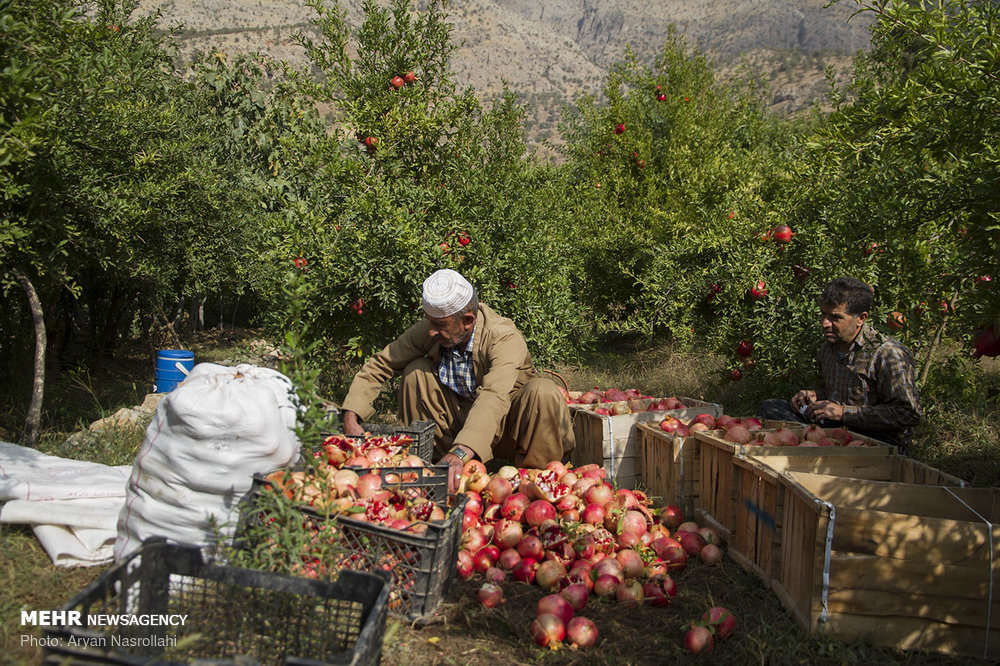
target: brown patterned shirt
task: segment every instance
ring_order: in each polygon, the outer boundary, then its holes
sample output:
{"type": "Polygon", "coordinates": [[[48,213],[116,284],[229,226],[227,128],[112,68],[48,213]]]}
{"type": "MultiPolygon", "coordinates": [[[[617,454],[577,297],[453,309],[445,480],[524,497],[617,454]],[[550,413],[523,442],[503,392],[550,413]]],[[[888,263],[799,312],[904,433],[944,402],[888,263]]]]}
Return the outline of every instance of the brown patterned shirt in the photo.
{"type": "Polygon", "coordinates": [[[841,357],[835,343],[825,342],[817,354],[820,372],[820,385],[816,392],[819,400],[830,400],[843,405],[843,425],[849,429],[876,431],[888,442],[904,444],[909,441],[912,427],[920,421],[920,410],[914,375],[914,359],[909,350],[896,340],[876,331],[866,324],[852,343],[846,355],[841,357]]]}

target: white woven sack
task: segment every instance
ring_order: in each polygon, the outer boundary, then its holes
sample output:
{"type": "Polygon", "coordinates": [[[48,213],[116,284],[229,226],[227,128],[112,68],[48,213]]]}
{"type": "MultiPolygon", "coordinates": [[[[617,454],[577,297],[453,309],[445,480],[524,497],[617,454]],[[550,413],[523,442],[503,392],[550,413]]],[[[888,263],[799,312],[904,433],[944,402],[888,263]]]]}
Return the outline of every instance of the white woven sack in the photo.
{"type": "Polygon", "coordinates": [[[292,382],[278,371],[251,365],[229,367],[204,363],[195,366],[185,380],[161,400],[134,462],[126,490],[126,500],[118,519],[118,533],[113,554],[118,562],[148,538],[158,536],[173,542],[206,546],[215,542],[216,532],[225,540],[232,536],[238,517],[238,502],[250,488],[254,473],[269,473],[298,461],[299,443],[295,435],[296,403],[292,382]]]}

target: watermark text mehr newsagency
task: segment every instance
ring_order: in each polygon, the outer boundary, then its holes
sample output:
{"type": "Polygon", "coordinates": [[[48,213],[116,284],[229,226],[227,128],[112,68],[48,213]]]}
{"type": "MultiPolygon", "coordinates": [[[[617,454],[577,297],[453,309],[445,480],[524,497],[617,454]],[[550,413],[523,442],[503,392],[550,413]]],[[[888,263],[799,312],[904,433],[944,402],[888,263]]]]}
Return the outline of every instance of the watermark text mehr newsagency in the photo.
{"type": "MultiPolygon", "coordinates": [[[[183,626],[188,616],[184,614],[145,614],[141,615],[127,614],[88,614],[86,618],[86,625],[107,626],[113,625],[120,626],[132,625],[145,626],[183,626]]],[[[41,611],[35,610],[29,611],[21,610],[21,625],[46,626],[84,626],[83,617],[81,611],[41,611]]]]}

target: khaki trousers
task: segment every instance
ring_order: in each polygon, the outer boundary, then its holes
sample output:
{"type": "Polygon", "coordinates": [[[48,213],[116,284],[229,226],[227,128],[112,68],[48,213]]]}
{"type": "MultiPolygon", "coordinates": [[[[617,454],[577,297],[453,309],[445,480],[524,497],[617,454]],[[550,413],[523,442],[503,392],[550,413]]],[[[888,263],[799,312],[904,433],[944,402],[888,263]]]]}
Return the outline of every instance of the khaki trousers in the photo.
{"type": "MultiPolygon", "coordinates": [[[[552,460],[562,460],[575,444],[570,414],[562,394],[550,379],[538,377],[529,380],[511,395],[510,409],[502,419],[492,441],[493,457],[504,459],[519,467],[542,468],[552,460]]],[[[435,461],[448,452],[465,423],[474,400],[463,398],[441,383],[431,361],[425,356],[410,362],[404,370],[400,389],[399,406],[400,417],[405,424],[415,420],[430,420],[435,422],[435,461]]]]}

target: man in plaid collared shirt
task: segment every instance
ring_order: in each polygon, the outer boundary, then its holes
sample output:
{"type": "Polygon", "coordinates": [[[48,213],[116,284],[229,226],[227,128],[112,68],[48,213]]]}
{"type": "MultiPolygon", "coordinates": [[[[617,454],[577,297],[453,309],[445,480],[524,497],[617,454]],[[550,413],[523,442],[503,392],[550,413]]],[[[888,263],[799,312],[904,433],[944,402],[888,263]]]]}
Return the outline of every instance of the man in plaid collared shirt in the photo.
{"type": "Polygon", "coordinates": [[[866,323],[873,299],[872,287],[854,278],[839,278],[829,283],[818,299],[822,314],[822,329],[826,341],[817,354],[821,382],[816,390],[800,390],[788,401],[780,399],[767,400],[758,407],[758,414],[765,418],[817,423],[823,426],[842,426],[852,431],[904,447],[909,443],[913,428],[920,420],[919,400],[914,379],[914,359],[909,350],[896,340],[876,331],[866,323]]]}

